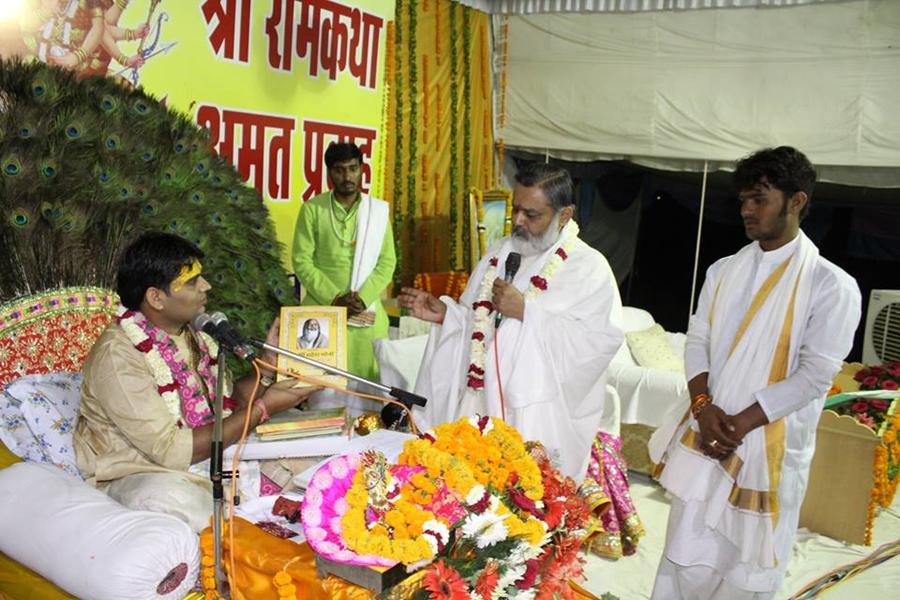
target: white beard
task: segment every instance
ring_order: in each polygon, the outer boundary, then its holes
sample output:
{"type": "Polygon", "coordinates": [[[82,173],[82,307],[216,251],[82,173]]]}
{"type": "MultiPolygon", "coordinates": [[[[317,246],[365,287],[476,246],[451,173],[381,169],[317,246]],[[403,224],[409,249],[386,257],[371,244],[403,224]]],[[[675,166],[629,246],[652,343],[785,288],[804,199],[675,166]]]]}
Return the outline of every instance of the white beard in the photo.
{"type": "Polygon", "coordinates": [[[526,257],[539,255],[547,250],[557,242],[561,233],[559,225],[560,216],[557,211],[546,230],[540,236],[532,236],[526,232],[524,237],[514,234],[511,237],[512,246],[515,251],[526,257]]]}

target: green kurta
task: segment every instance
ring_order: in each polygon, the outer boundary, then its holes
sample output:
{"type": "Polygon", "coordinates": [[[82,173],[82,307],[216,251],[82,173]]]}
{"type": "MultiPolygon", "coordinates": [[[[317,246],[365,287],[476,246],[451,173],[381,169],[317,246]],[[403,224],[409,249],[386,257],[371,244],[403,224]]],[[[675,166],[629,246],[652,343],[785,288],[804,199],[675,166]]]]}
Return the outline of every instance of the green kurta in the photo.
{"type": "MultiPolygon", "coordinates": [[[[338,201],[331,203],[331,192],[326,192],[312,198],[302,206],[297,220],[293,244],[292,259],[295,272],[306,292],[302,305],[331,305],[335,298],[348,292],[352,273],[359,201],[347,211],[338,201]]],[[[370,327],[348,327],[348,370],[357,375],[377,381],[379,372],[373,349],[374,340],[388,336],[388,319],[379,297],[392,279],[396,263],[393,235],[388,221],[376,266],[357,292],[367,307],[374,309],[376,314],[375,324],[370,327]]]]}

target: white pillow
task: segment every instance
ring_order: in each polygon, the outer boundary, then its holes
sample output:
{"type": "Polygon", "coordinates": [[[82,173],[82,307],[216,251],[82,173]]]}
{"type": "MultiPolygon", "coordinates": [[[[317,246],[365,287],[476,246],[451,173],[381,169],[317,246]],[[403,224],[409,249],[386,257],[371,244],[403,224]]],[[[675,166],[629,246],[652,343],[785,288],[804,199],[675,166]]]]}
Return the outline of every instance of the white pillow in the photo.
{"type": "Polygon", "coordinates": [[[395,340],[379,339],[374,342],[374,350],[379,366],[381,383],[387,385],[410,391],[414,390],[418,374],[428,339],[428,335],[420,335],[418,336],[395,340]]]}
{"type": "Polygon", "coordinates": [[[671,346],[665,331],[658,323],[644,330],[625,333],[627,343],[637,364],[643,367],[658,369],[680,373],[684,373],[684,360],[678,356],[671,346]]]}
{"type": "Polygon", "coordinates": [[[188,525],[169,515],[127,509],[93,487],[53,466],[25,462],[0,470],[0,551],[79,598],[98,600],[116,598],[181,600],[196,582],[199,569],[199,541],[188,525]]]}
{"type": "Polygon", "coordinates": [[[655,321],[652,315],[647,311],[639,308],[628,306],[623,306],[623,332],[627,332],[643,330],[647,329],[654,325],[655,321]]]}
{"type": "Polygon", "coordinates": [[[28,461],[55,465],[76,476],[80,476],[76,463],[72,439],[80,405],[80,390],[83,378],[81,373],[59,372],[55,373],[30,375],[19,378],[7,385],[0,400],[0,438],[13,453],[28,461]]]}

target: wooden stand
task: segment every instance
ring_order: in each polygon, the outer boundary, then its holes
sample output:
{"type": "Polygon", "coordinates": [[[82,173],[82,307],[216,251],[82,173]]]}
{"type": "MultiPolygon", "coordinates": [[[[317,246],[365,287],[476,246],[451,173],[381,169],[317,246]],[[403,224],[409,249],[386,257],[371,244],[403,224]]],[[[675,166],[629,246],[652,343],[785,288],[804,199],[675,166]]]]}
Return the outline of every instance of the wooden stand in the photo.
{"type": "Polygon", "coordinates": [[[868,519],[868,511],[874,480],[874,453],[881,440],[872,429],[859,423],[850,415],[841,416],[830,410],[825,410],[820,419],[817,430],[816,451],[810,468],[809,483],[800,516],[800,526],[836,539],[856,544],[865,544],[868,519]]]}
{"type": "Polygon", "coordinates": [[[321,579],[329,575],[334,575],[354,584],[372,591],[376,594],[380,594],[398,584],[408,577],[405,566],[399,562],[391,567],[369,567],[339,563],[316,554],[316,566],[318,575],[321,579]]]}

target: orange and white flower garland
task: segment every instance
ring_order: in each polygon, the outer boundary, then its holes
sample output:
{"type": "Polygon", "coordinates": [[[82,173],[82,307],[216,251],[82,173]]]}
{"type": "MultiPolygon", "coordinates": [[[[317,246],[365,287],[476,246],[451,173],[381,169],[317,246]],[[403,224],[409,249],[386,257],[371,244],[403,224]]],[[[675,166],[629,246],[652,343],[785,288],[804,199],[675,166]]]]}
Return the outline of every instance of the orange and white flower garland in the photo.
{"type": "MultiPolygon", "coordinates": [[[[192,429],[212,421],[211,410],[198,375],[203,378],[207,390],[215,390],[217,365],[214,356],[218,349],[214,340],[202,333],[195,337],[200,347],[201,355],[196,374],[183,359],[179,358],[175,343],[166,332],[152,324],[142,313],[119,306],[117,310],[117,322],[136,349],[144,354],[157,385],[157,390],[180,428],[185,422],[192,429]]],[[[225,417],[234,406],[233,398],[224,397],[225,417]]]]}
{"type": "MultiPolygon", "coordinates": [[[[473,330],[470,340],[469,366],[467,376],[467,386],[471,393],[483,394],[485,370],[486,335],[491,325],[491,315],[495,309],[491,300],[493,284],[498,276],[498,256],[493,256],[488,263],[488,267],[479,288],[478,296],[472,305],[474,311],[473,330]]],[[[579,229],[576,223],[570,220],[565,228],[566,238],[549,257],[539,274],[531,277],[529,286],[524,293],[524,299],[528,300],[547,290],[552,277],[567,260],[572,249],[577,241],[579,229]]]]}

